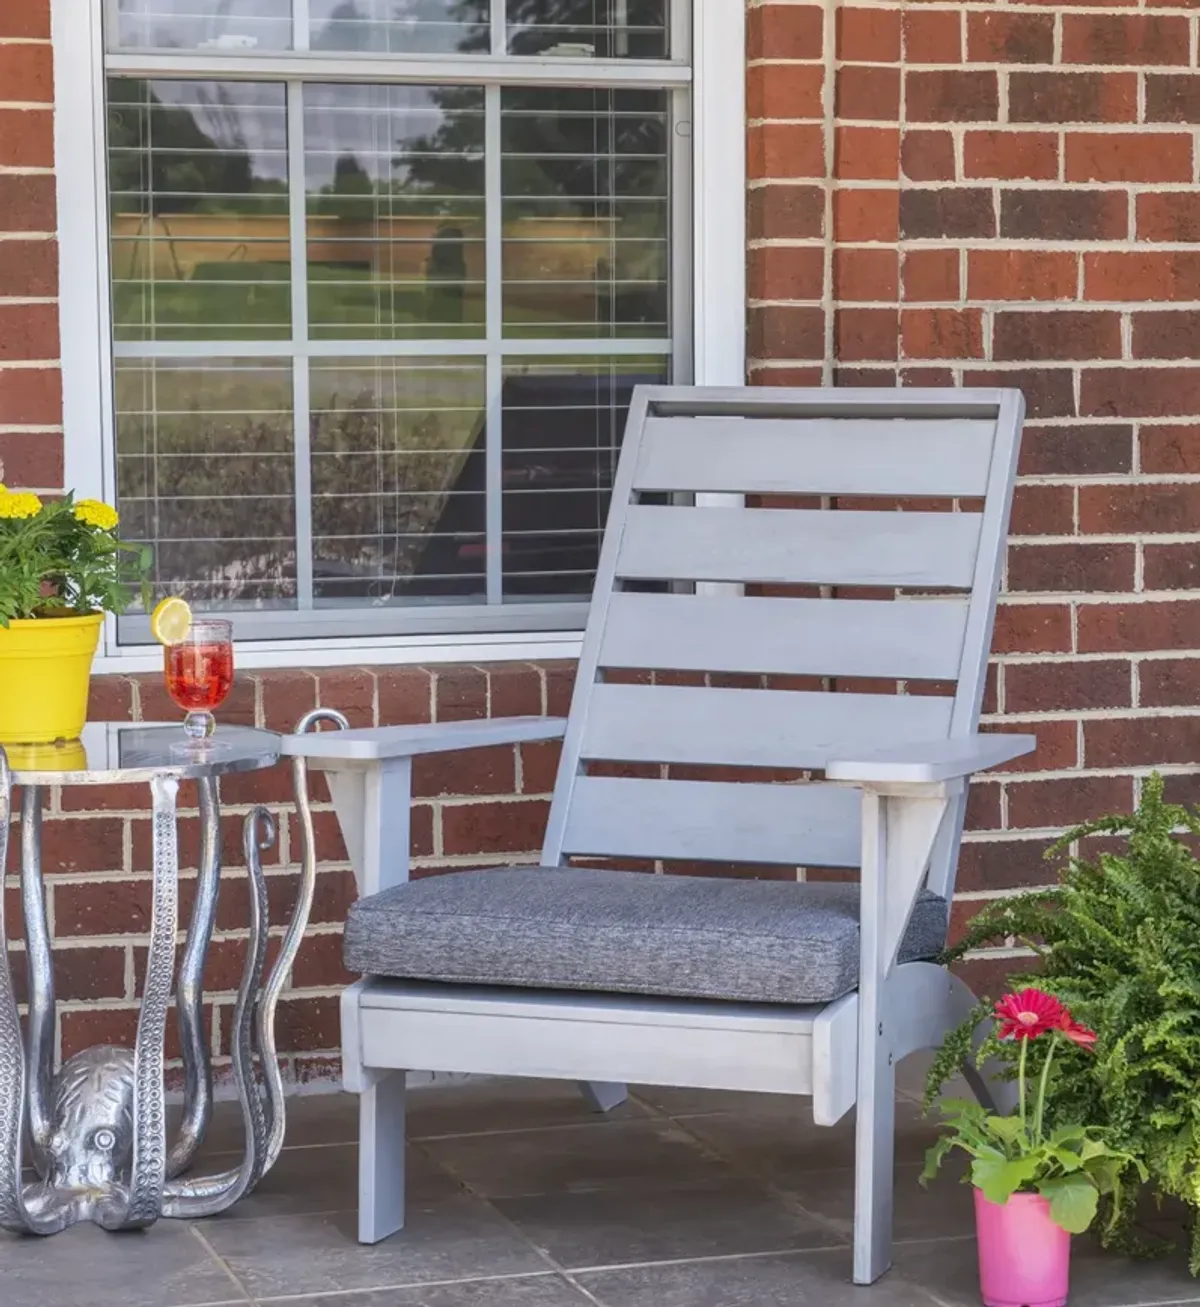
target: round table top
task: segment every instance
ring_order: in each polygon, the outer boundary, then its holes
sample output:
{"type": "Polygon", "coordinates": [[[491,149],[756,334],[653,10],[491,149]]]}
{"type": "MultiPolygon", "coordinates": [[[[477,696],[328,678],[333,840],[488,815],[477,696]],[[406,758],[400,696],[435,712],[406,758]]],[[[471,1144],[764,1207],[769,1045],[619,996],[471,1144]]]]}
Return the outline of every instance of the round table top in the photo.
{"type": "Polygon", "coordinates": [[[72,785],[123,782],[147,782],[156,777],[188,779],[261,769],[275,764],[280,758],[280,737],[272,732],[237,726],[218,726],[211,740],[211,753],[175,754],[174,746],[187,744],[181,723],[88,723],[78,740],[33,745],[12,744],[4,746],[16,785],[72,785]]]}

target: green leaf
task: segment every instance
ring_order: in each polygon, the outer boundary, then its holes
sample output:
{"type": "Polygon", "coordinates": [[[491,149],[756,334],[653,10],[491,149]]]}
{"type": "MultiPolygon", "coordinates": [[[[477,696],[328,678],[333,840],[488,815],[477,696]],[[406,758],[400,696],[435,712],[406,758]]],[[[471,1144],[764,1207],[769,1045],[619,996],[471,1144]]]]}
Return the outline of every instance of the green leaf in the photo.
{"type": "Polygon", "coordinates": [[[935,1178],[944,1159],[955,1146],[957,1141],[949,1136],[941,1136],[934,1145],[927,1150],[925,1157],[925,1166],[919,1181],[924,1185],[935,1178]]]}
{"type": "Polygon", "coordinates": [[[1025,1129],[1019,1117],[1012,1116],[1006,1117],[992,1115],[987,1117],[984,1124],[988,1133],[1008,1144],[1014,1144],[1027,1138],[1025,1129]]]}
{"type": "Polygon", "coordinates": [[[1003,1204],[1024,1185],[1032,1181],[1040,1166],[1042,1160],[1034,1154],[1013,1160],[979,1157],[973,1162],[971,1171],[972,1181],[992,1203],[1003,1204]]]}
{"type": "Polygon", "coordinates": [[[1082,1175],[1076,1174],[1043,1181],[1038,1187],[1041,1194],[1049,1200],[1051,1219],[1063,1229],[1073,1234],[1083,1233],[1089,1228],[1096,1215],[1099,1195],[1093,1184],[1082,1175]]]}

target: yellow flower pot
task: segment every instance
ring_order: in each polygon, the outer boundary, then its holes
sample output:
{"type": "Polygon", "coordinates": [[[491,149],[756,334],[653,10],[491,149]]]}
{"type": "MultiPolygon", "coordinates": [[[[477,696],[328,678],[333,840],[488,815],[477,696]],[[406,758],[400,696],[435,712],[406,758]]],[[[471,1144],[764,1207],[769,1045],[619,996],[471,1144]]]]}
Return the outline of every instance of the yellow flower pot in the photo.
{"type": "Polygon", "coordinates": [[[79,617],[12,620],[7,628],[0,627],[0,744],[28,744],[77,739],[86,720],[90,674],[103,617],[100,613],[79,617]]]}

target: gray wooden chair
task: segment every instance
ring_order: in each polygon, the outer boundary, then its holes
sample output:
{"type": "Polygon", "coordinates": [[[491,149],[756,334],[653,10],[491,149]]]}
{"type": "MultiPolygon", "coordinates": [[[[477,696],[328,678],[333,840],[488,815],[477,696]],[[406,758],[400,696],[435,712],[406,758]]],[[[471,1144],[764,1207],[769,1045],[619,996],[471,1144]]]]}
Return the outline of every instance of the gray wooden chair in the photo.
{"type": "Polygon", "coordinates": [[[530,719],[294,736],[287,745],[326,769],[363,894],[346,924],[346,965],[367,975],[344,994],[345,1088],[361,1094],[360,1240],[374,1243],[402,1227],[405,1069],[578,1079],[600,1108],[621,1100],[625,1081],[810,1095],[816,1122],[830,1125],[857,1106],[854,1281],[870,1284],[890,1266],[895,1061],[939,1042],[973,1005],[967,987],[931,960],[944,944],[969,774],[1030,751],[1032,737],[976,733],[1019,445],[1023,401],[1016,391],[814,391],[645,388],[632,401],[540,866],[477,871],[408,882],[407,771],[417,752],[555,735],[561,725],[530,719]],[[667,872],[702,861],[807,868],[807,878],[763,880],[638,873],[595,864],[615,858],[667,872]]]}

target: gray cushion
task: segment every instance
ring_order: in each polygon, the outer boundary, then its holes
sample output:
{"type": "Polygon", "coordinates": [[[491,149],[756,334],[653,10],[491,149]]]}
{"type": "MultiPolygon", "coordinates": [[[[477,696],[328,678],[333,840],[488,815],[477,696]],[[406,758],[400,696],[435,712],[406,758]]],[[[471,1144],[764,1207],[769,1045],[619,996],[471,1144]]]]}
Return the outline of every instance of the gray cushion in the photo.
{"type": "MultiPolygon", "coordinates": [[[[858,968],[858,885],[851,883],[803,883],[657,875],[589,869],[520,867],[447,874],[396,887],[359,901],[350,912],[345,934],[345,960],[351,970],[388,977],[486,985],[623,992],[759,1002],[808,1003],[829,1002],[856,988],[858,968]]],[[[918,902],[900,951],[901,962],[932,957],[943,947],[948,918],[946,901],[925,891],[918,902]]]]}

